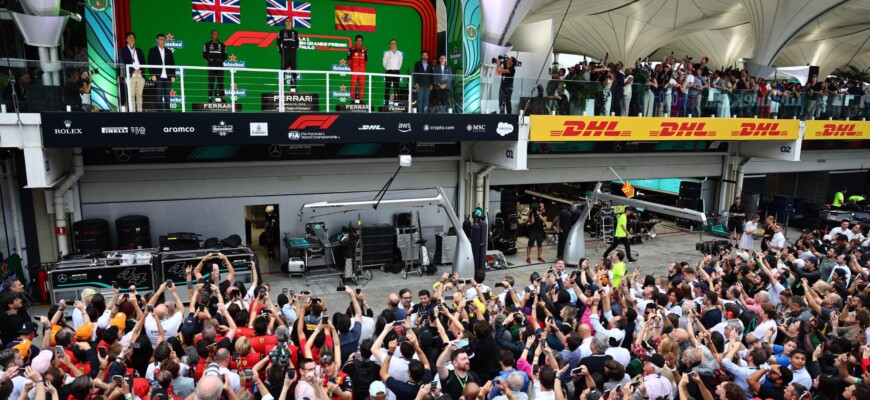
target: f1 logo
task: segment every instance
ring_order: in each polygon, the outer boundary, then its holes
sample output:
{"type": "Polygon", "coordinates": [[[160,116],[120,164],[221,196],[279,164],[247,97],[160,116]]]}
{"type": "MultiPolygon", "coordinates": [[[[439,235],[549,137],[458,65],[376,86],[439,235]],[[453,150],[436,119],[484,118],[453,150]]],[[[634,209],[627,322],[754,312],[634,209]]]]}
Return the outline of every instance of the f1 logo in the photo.
{"type": "Polygon", "coordinates": [[[274,42],[278,35],[277,33],[246,31],[240,31],[236,32],[226,40],[225,45],[229,47],[236,46],[241,46],[247,44],[255,44],[259,47],[267,47],[274,42]]]}
{"type": "Polygon", "coordinates": [[[327,129],[338,119],[339,115],[306,115],[298,117],[288,129],[293,130],[300,130],[312,127],[316,127],[323,130],[327,129]]]}

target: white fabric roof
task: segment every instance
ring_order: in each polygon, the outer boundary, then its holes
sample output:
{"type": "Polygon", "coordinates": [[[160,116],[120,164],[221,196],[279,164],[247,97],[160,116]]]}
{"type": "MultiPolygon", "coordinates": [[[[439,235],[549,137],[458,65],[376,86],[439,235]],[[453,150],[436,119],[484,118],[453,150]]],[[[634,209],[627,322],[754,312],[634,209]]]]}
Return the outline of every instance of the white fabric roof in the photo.
{"type": "MultiPolygon", "coordinates": [[[[555,43],[555,52],[583,54],[602,59],[607,52],[612,60],[632,64],[636,59],[649,56],[656,61],[673,51],[679,60],[687,54],[696,58],[707,55],[713,67],[736,64],[739,58],[750,58],[759,63],[785,66],[813,64],[820,66],[823,76],[834,69],[845,65],[854,57],[852,64],[865,69],[870,61],[870,0],[743,0],[739,1],[703,0],[574,0],[555,43]]],[[[553,19],[557,29],[571,0],[535,0],[522,23],[553,19]]]]}

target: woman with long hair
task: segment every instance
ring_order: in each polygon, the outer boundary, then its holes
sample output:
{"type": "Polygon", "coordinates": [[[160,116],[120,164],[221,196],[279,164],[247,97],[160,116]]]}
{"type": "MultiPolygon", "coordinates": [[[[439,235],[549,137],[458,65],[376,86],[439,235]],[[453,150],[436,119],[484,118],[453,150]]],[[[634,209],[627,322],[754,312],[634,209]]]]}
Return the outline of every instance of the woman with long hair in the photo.
{"type": "Polygon", "coordinates": [[[743,229],[744,231],[739,243],[738,248],[745,250],[751,253],[754,247],[754,239],[753,235],[757,229],[760,218],[757,214],[751,217],[744,225],[743,229]]]}

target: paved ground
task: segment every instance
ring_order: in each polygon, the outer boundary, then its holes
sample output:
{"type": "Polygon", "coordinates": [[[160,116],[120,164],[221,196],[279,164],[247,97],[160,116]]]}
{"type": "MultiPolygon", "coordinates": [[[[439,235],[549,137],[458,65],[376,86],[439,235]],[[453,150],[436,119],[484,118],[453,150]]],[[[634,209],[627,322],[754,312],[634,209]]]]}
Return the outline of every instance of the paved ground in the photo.
{"type": "MultiPolygon", "coordinates": [[[[695,250],[695,244],[701,240],[699,233],[680,232],[672,228],[662,227],[658,236],[652,241],[645,241],[642,245],[632,246],[632,251],[639,255],[637,266],[642,274],[665,274],[670,261],[687,261],[694,264],[701,258],[701,253],[695,250]]],[[[388,294],[396,292],[403,288],[411,289],[415,299],[418,291],[425,288],[431,290],[432,285],[438,278],[441,272],[450,271],[450,266],[440,266],[438,276],[421,276],[409,275],[407,279],[402,279],[400,274],[389,274],[373,268],[374,279],[360,285],[375,310],[379,310],[385,302],[388,294]]],[[[336,288],[339,284],[338,277],[315,282],[307,286],[304,278],[300,277],[289,278],[280,273],[271,273],[264,278],[274,286],[273,293],[280,293],[280,289],[286,287],[298,292],[306,289],[325,299],[328,305],[345,307],[347,295],[337,293],[336,288]]],[[[516,266],[506,270],[488,272],[484,283],[491,287],[508,273],[519,281],[525,283],[533,270],[542,273],[556,260],[556,244],[544,246],[542,255],[546,263],[536,263],[536,249],[532,254],[533,264],[525,264],[525,247],[520,247],[518,254],[506,258],[516,266]]],[[[607,248],[596,241],[587,241],[587,258],[598,259],[607,248]]],[[[718,237],[705,234],[702,239],[710,240],[718,237]]],[[[525,244],[526,238],[519,238],[519,244],[525,244]]],[[[633,270],[634,265],[629,265],[629,270],[633,270]]]]}
{"type": "MultiPolygon", "coordinates": [[[[697,232],[683,232],[663,224],[658,230],[659,234],[655,239],[632,247],[638,258],[636,265],[642,274],[665,274],[670,261],[686,261],[692,264],[696,263],[702,255],[695,248],[695,244],[702,240],[722,239],[705,233],[703,237],[697,232]]],[[[430,289],[442,271],[450,271],[450,266],[440,266],[438,276],[423,276],[409,275],[407,279],[402,279],[400,274],[389,274],[376,269],[372,269],[374,277],[371,281],[363,281],[360,286],[367,295],[371,306],[377,311],[383,308],[388,294],[407,288],[411,290],[416,301],[416,293],[423,288],[430,289]]],[[[289,277],[277,270],[277,265],[261,269],[264,273],[264,281],[271,283],[275,297],[285,287],[296,291],[311,290],[335,309],[346,305],[347,298],[345,294],[336,292],[340,280],[336,277],[313,282],[307,287],[305,278],[299,276],[289,277]]],[[[491,287],[508,273],[524,285],[533,271],[543,272],[555,262],[557,246],[554,244],[544,246],[542,255],[547,263],[537,263],[535,249],[532,254],[533,264],[525,264],[525,246],[520,246],[518,254],[506,258],[515,266],[505,270],[488,272],[484,283],[491,287]]],[[[588,239],[586,245],[588,258],[595,260],[602,255],[606,247],[593,239],[588,239]]],[[[30,312],[34,315],[41,315],[47,312],[47,307],[36,306],[30,312]]],[[[789,242],[798,237],[799,233],[792,229],[788,236],[789,242]]],[[[519,238],[519,244],[524,245],[527,239],[519,238]]],[[[629,265],[629,271],[633,270],[634,265],[629,265]]],[[[759,239],[755,239],[758,248],[759,239]]]]}

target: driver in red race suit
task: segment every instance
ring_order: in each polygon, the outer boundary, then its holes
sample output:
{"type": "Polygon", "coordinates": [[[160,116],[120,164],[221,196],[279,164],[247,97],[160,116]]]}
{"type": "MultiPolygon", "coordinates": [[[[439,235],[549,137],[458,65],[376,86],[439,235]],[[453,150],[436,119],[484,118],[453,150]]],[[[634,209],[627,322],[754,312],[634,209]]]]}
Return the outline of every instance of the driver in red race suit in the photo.
{"type": "MultiPolygon", "coordinates": [[[[356,45],[348,49],[347,57],[348,63],[352,72],[366,72],[366,66],[368,58],[367,49],[362,45],[363,39],[362,35],[357,35],[355,38],[356,45]]],[[[365,79],[366,75],[351,74],[351,84],[350,93],[352,99],[361,99],[364,95],[365,79]],[[359,82],[359,95],[355,96],[356,83],[359,82]]]]}

